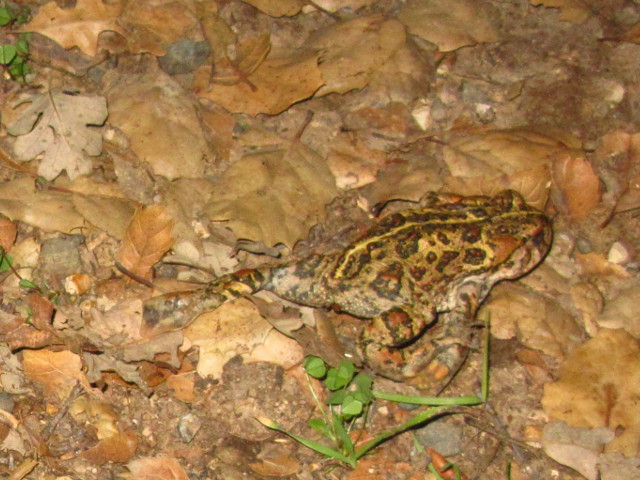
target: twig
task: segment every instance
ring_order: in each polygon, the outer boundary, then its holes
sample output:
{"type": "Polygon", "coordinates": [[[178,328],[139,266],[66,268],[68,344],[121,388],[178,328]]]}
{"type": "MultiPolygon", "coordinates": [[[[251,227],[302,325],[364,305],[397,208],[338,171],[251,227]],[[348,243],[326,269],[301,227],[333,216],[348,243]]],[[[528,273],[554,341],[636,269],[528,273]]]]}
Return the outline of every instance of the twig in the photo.
{"type": "Polygon", "coordinates": [[[22,461],[18,468],[14,470],[8,478],[8,480],[20,480],[24,478],[37,466],[38,462],[35,459],[27,458],[22,461]]]}
{"type": "Polygon", "coordinates": [[[125,267],[117,261],[115,263],[116,268],[121,272],[136,281],[152,289],[156,288],[153,283],[143,278],[132,272],[125,267]]]}
{"type": "Polygon", "coordinates": [[[72,403],[80,394],[84,388],[80,382],[76,382],[76,383],[58,412],[49,423],[42,431],[42,442],[46,442],[64,416],[65,416],[69,409],[72,403]]]}

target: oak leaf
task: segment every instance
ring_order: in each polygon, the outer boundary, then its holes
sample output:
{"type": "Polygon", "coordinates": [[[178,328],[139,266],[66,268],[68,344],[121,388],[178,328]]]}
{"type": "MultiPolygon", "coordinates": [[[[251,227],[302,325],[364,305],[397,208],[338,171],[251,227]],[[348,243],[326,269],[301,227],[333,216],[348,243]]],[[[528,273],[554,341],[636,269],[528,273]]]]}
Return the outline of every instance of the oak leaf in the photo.
{"type": "Polygon", "coordinates": [[[92,165],[88,156],[98,156],[102,149],[102,138],[100,130],[90,127],[102,125],[108,116],[107,107],[105,98],[97,95],[75,95],[59,90],[52,90],[31,98],[31,105],[22,112],[18,119],[8,125],[7,130],[11,135],[19,136],[14,145],[14,152],[19,160],[28,161],[40,156],[42,159],[37,172],[47,180],[53,180],[65,169],[71,179],[90,172],[92,165]]]}

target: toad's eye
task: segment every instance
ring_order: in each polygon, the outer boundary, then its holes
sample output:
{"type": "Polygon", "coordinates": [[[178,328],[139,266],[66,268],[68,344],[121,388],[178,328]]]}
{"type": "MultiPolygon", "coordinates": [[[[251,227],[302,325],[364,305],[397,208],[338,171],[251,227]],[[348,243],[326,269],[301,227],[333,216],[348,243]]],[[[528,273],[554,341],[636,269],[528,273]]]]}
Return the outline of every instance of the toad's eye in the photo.
{"type": "Polygon", "coordinates": [[[511,233],[509,229],[505,226],[503,225],[499,225],[497,228],[497,233],[499,234],[506,235],[511,233]]]}

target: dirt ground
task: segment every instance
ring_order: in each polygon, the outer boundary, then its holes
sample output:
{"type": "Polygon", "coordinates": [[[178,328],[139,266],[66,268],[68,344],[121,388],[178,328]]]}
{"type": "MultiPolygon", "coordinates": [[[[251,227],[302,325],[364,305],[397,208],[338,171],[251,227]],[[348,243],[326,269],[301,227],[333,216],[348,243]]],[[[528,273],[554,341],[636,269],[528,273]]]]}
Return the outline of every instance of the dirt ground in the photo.
{"type": "MultiPolygon", "coordinates": [[[[303,1],[301,0],[35,1],[0,4],[0,155],[0,473],[5,479],[254,479],[269,477],[354,480],[439,478],[429,469],[440,464],[442,478],[457,478],[441,463],[452,462],[466,479],[639,479],[640,322],[637,317],[640,183],[640,45],[640,4],[631,0],[385,0],[303,1]],[[486,319],[490,323],[489,400],[475,407],[451,406],[431,421],[388,439],[350,467],[258,422],[265,417],[298,436],[330,445],[309,423],[329,394],[322,383],[304,376],[304,356],[317,355],[334,365],[355,351],[355,342],[366,321],[338,312],[299,306],[264,292],[226,304],[189,322],[151,324],[142,317],[142,303],[157,294],[198,288],[224,273],[343,249],[387,211],[415,206],[430,191],[489,196],[512,188],[553,220],[554,243],[542,265],[521,279],[496,285],[478,313],[468,358],[440,396],[480,395],[486,319]]],[[[351,434],[361,444],[426,409],[377,398],[351,434]]],[[[374,380],[373,390],[410,395],[434,394],[383,378],[348,356],[374,380]]]]}

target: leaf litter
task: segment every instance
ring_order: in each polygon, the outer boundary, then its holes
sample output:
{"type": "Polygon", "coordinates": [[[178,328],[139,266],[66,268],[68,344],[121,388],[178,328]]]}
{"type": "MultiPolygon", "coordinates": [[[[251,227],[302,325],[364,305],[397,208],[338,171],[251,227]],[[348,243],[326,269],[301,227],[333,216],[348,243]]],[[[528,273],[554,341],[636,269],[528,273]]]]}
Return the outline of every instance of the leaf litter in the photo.
{"type": "MultiPolygon", "coordinates": [[[[66,472],[84,478],[104,478],[126,465],[136,478],[182,478],[266,474],[326,478],[322,463],[294,444],[278,442],[252,417],[266,414],[302,433],[312,406],[298,365],[308,345],[323,345],[317,338],[298,344],[272,327],[300,339],[300,324],[314,325],[292,305],[255,308],[263,300],[233,302],[199,319],[185,331],[145,323],[141,317],[142,300],[153,293],[116,270],[116,258],[133,275],[175,291],[175,278],[208,280],[212,272],[192,269],[204,265],[218,274],[276,259],[267,257],[327,251],[344,245],[367,229],[365,219],[397,204],[416,205],[429,189],[488,195],[512,187],[554,218],[555,246],[545,264],[521,282],[497,287],[486,304],[494,332],[492,404],[497,413],[488,430],[502,432],[465,445],[464,455],[448,455],[471,478],[505,478],[502,465],[513,462],[513,478],[626,478],[639,455],[634,408],[638,328],[632,312],[638,286],[635,273],[639,165],[633,97],[637,89],[636,7],[604,2],[597,11],[575,1],[524,1],[517,5],[461,1],[348,2],[108,2],[81,0],[71,6],[33,5],[32,19],[18,29],[47,36],[53,43],[31,42],[39,64],[29,78],[32,89],[3,80],[2,172],[0,184],[1,243],[15,271],[2,271],[0,325],[3,390],[24,405],[1,446],[27,458],[38,444],[39,464],[22,463],[38,479],[65,464],[66,472]],[[188,47],[198,43],[207,43],[207,60],[178,75],[166,67],[174,54],[189,65],[188,47]],[[187,440],[181,427],[194,413],[205,426],[187,440]],[[541,444],[548,455],[578,471],[558,470],[540,451],[541,444]],[[496,450],[498,461],[483,458],[495,440],[496,450]],[[526,450],[511,438],[528,440],[526,450]],[[74,252],[74,262],[59,260],[74,252]]],[[[404,479],[423,475],[425,456],[406,457],[414,445],[403,435],[363,461],[355,472],[331,471],[340,478],[389,473],[404,479]]],[[[467,394],[477,387],[475,352],[447,394],[467,394]]],[[[380,430],[405,414],[394,405],[380,403],[366,427],[380,430]]],[[[346,316],[329,316],[337,328],[330,345],[353,337],[360,323],[346,316]]],[[[477,430],[451,418],[451,427],[478,439],[477,430]]]]}

